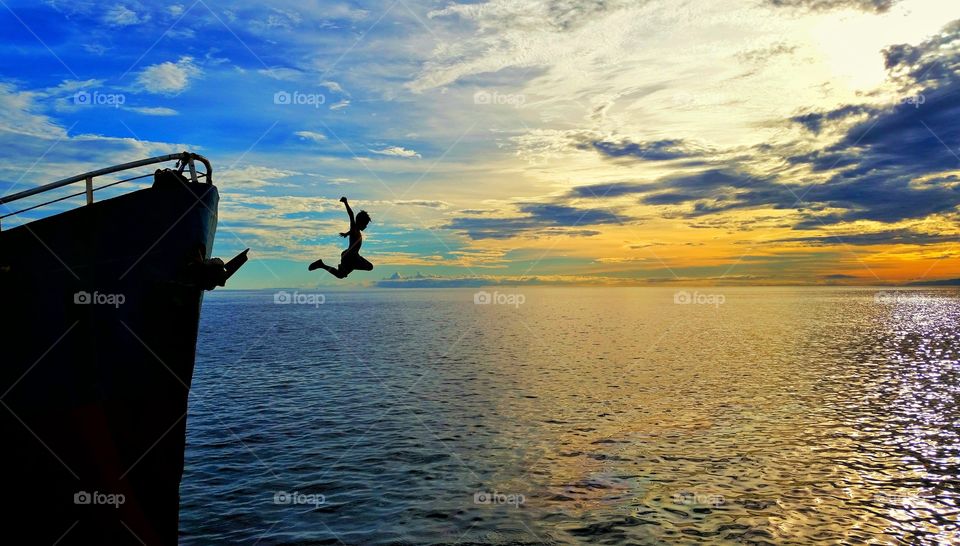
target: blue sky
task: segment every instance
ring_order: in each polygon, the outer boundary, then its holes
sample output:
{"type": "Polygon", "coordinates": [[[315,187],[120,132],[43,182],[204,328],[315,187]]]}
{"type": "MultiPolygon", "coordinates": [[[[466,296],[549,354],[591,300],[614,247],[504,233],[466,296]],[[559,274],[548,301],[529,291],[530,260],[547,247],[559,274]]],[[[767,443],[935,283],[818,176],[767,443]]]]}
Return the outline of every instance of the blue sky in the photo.
{"type": "Polygon", "coordinates": [[[343,242],[335,235],[345,227],[340,194],[373,216],[363,252],[377,267],[346,280],[347,285],[450,285],[495,282],[590,283],[881,283],[960,276],[954,264],[960,136],[953,121],[960,105],[956,75],[959,7],[955,2],[892,0],[801,0],[574,2],[555,0],[524,2],[272,2],[5,2],[0,11],[5,36],[0,64],[0,138],[6,150],[0,168],[0,191],[7,193],[101,166],[189,148],[212,159],[222,200],[216,254],[227,256],[252,246],[252,261],[234,278],[233,287],[312,286],[334,282],[304,267],[319,256],[334,262],[343,242]]]}

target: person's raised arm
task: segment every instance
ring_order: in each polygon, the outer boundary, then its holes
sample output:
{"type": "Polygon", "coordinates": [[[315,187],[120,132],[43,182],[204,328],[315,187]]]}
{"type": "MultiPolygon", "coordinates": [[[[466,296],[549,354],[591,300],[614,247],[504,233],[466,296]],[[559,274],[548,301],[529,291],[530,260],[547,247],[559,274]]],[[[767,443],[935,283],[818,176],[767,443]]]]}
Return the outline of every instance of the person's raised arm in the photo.
{"type": "Polygon", "coordinates": [[[346,197],[345,196],[340,198],[340,200],[344,205],[348,214],[350,222],[350,231],[353,231],[355,228],[355,220],[354,213],[351,208],[346,197]]]}

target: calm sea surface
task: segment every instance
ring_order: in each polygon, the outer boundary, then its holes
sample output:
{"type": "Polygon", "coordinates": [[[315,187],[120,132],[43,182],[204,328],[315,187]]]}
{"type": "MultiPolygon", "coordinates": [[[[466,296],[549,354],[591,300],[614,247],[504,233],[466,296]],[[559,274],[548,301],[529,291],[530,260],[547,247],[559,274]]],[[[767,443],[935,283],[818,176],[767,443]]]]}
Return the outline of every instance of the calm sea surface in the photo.
{"type": "Polygon", "coordinates": [[[953,289],[903,291],[827,288],[739,288],[659,289],[499,288],[492,304],[475,305],[474,290],[381,290],[327,293],[321,305],[309,290],[287,295],[301,303],[275,304],[275,292],[213,292],[205,298],[190,408],[180,524],[183,543],[346,544],[453,543],[467,544],[856,543],[948,544],[960,542],[960,292],[953,289]]]}

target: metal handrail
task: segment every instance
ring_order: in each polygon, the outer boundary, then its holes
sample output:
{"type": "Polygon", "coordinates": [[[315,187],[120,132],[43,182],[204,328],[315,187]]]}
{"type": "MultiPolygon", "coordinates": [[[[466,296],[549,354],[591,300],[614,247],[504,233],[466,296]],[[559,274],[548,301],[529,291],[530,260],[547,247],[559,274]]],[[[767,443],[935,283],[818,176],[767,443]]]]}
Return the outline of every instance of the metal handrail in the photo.
{"type": "Polygon", "coordinates": [[[0,205],[8,203],[82,181],[86,182],[85,191],[49,201],[35,206],[1,216],[0,219],[34,209],[70,198],[86,194],[88,205],[93,203],[93,192],[102,189],[124,182],[140,179],[150,175],[138,176],[114,182],[98,188],[93,188],[93,178],[138,167],[175,160],[178,160],[178,172],[182,173],[184,169],[188,168],[193,182],[198,182],[200,178],[205,178],[207,184],[212,184],[212,167],[208,159],[198,154],[184,151],[180,153],[163,155],[117,165],[96,170],[60,180],[46,185],[22,191],[9,196],[0,197],[0,205]],[[206,173],[198,175],[195,166],[194,161],[199,161],[204,165],[206,173]]]}

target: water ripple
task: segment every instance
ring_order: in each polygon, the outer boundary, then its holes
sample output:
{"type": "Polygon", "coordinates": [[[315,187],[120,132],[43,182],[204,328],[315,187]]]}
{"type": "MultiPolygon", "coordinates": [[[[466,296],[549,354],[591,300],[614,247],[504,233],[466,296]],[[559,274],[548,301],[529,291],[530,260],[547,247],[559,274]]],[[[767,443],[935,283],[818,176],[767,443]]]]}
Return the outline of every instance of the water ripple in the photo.
{"type": "Polygon", "coordinates": [[[942,544],[960,542],[960,332],[960,300],[955,289],[878,292],[869,289],[723,288],[723,305],[674,305],[672,289],[522,289],[527,301],[521,306],[474,305],[472,292],[453,290],[329,293],[323,306],[273,305],[272,292],[212,293],[205,302],[188,425],[187,462],[181,489],[182,543],[347,544],[453,543],[468,544],[711,544],[727,542],[759,544],[855,543],[942,544]]]}

